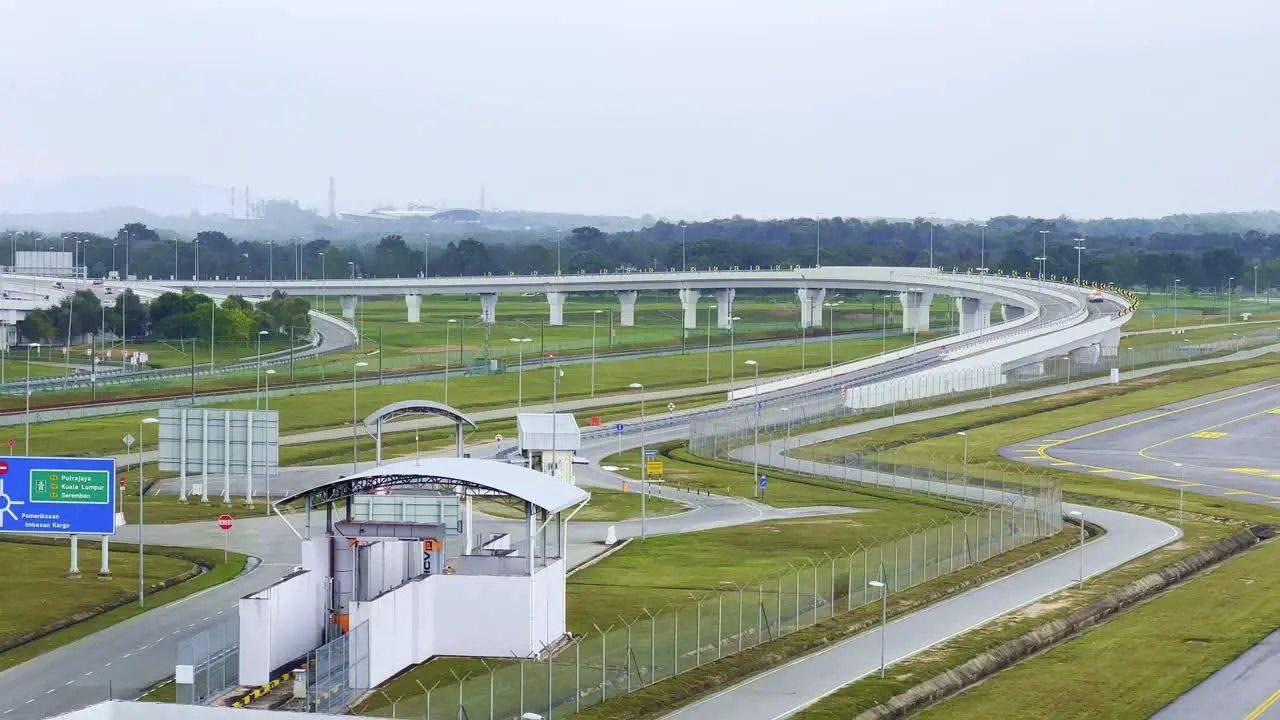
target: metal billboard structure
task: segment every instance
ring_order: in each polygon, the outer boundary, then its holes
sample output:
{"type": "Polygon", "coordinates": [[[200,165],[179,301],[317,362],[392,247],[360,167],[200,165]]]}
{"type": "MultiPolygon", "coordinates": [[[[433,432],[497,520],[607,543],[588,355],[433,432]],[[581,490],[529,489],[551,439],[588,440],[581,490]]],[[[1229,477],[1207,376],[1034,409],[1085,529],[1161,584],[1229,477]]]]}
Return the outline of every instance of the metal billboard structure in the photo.
{"type": "Polygon", "coordinates": [[[274,411],[242,411],[201,408],[161,408],[159,415],[159,466],[161,471],[178,472],[180,479],[180,499],[188,498],[188,475],[199,475],[199,493],[201,502],[208,502],[210,479],[222,476],[222,496],[223,503],[231,503],[231,476],[245,477],[244,496],[246,505],[253,505],[255,476],[263,478],[266,497],[270,499],[270,478],[278,473],[278,413],[274,411]]]}
{"type": "Polygon", "coordinates": [[[4,457],[0,459],[0,534],[111,535],[115,532],[117,503],[116,482],[116,464],[114,458],[4,457]]]}

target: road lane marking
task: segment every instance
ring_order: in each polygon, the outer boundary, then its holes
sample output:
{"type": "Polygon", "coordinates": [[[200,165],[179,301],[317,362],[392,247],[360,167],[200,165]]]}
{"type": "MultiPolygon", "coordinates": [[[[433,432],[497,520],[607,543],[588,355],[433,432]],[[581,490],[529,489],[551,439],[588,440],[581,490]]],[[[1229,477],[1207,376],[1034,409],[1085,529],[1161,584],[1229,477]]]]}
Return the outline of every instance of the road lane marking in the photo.
{"type": "Polygon", "coordinates": [[[1189,434],[1187,437],[1204,439],[1219,439],[1228,435],[1228,433],[1219,431],[1200,431],[1189,434]]]}
{"type": "Polygon", "coordinates": [[[1255,720],[1265,712],[1280,699],[1280,690],[1277,690],[1264,701],[1252,710],[1249,714],[1245,716],[1244,720],[1255,720]]]}

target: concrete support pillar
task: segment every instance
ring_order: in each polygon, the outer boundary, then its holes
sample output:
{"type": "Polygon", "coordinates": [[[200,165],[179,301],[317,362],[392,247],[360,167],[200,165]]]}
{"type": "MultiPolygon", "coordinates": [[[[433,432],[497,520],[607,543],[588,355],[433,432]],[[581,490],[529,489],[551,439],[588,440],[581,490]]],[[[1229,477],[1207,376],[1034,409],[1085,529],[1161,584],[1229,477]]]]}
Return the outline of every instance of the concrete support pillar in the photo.
{"type": "Polygon", "coordinates": [[[101,562],[98,577],[104,579],[109,579],[112,575],[109,564],[109,536],[103,535],[101,541],[101,562]]]}
{"type": "Polygon", "coordinates": [[[564,306],[568,293],[562,292],[548,292],[545,294],[549,307],[549,324],[552,326],[564,326],[564,306]]]}
{"type": "Polygon", "coordinates": [[[347,320],[356,320],[356,315],[357,297],[353,295],[345,295],[340,297],[340,301],[342,312],[342,317],[347,320]]]}
{"type": "Polygon", "coordinates": [[[678,293],[683,309],[683,325],[685,329],[696,329],[697,325],[697,302],[701,295],[701,291],[692,289],[681,289],[678,293]]]}
{"type": "Polygon", "coordinates": [[[79,569],[78,554],[79,547],[78,542],[78,535],[70,535],[70,565],[67,578],[80,578],[81,574],[79,569]]]}
{"type": "Polygon", "coordinates": [[[733,302],[736,292],[734,289],[722,289],[714,291],[714,297],[717,303],[717,327],[721,329],[729,329],[732,323],[733,311],[733,302]]]}
{"type": "Polygon", "coordinates": [[[1025,316],[1026,312],[1026,309],[1018,306],[1014,306],[1002,303],[1001,308],[1002,319],[1006,322],[1019,319],[1025,316]]]}
{"type": "Polygon", "coordinates": [[[405,301],[407,308],[407,322],[412,323],[420,323],[421,294],[405,294],[405,301]]]}
{"type": "Polygon", "coordinates": [[[1119,349],[1121,337],[1121,332],[1118,328],[1107,332],[1101,336],[1099,343],[1100,353],[1102,357],[1117,357],[1119,353],[1119,349]]]}
{"type": "Polygon", "coordinates": [[[491,325],[495,323],[496,315],[496,305],[498,297],[497,293],[486,293],[479,296],[482,304],[481,319],[484,324],[491,325]]]}
{"type": "Polygon", "coordinates": [[[1068,355],[1072,363],[1093,365],[1100,361],[1101,355],[1101,345],[1095,342],[1091,344],[1076,348],[1069,351],[1068,355]]]}
{"type": "Polygon", "coordinates": [[[975,332],[989,328],[992,306],[990,302],[981,300],[977,298],[957,297],[955,301],[959,320],[959,333],[975,332]]]}
{"type": "Polygon", "coordinates": [[[621,307],[620,314],[620,325],[623,327],[633,327],[635,324],[635,308],[638,292],[634,291],[619,291],[615,293],[619,301],[621,307]]]}
{"type": "Polygon", "coordinates": [[[817,289],[799,288],[796,293],[799,299],[801,327],[805,329],[823,326],[823,303],[825,299],[825,289],[817,289]]]}
{"type": "Polygon", "coordinates": [[[903,315],[903,333],[926,332],[930,330],[930,318],[929,311],[933,296],[932,293],[919,291],[906,291],[899,294],[903,315]]]}

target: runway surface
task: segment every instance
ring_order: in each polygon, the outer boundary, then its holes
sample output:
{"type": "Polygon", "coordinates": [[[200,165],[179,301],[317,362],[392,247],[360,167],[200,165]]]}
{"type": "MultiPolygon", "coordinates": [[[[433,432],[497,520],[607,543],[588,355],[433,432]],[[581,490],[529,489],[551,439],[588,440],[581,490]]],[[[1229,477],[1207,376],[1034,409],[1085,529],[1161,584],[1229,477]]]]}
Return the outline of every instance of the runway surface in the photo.
{"type": "MultiPolygon", "coordinates": [[[[1202,494],[1269,505],[1280,505],[1280,381],[1268,381],[1217,393],[1027,441],[1001,450],[1002,455],[1027,463],[1164,486],[1202,494]]],[[[1280,632],[1276,632],[1155,715],[1160,720],[1198,720],[1209,718],[1280,719],[1280,632]]]]}
{"type": "Polygon", "coordinates": [[[1000,450],[1005,457],[1030,464],[1147,483],[1250,502],[1280,505],[1280,381],[1268,381],[1089,425],[1024,442],[1000,450]]]}

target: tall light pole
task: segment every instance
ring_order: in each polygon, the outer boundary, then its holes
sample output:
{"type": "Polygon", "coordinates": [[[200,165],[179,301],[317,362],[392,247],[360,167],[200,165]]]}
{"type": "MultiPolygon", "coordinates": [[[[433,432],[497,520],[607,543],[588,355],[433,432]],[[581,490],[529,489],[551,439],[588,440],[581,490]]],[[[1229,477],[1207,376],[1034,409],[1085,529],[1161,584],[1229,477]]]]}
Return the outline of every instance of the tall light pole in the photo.
{"type": "Polygon", "coordinates": [[[732,390],[736,381],[736,373],[734,343],[736,323],[742,318],[736,316],[731,316],[729,329],[730,331],[730,364],[731,368],[730,389],[732,390]]]}
{"type": "Polygon", "coordinates": [[[264,375],[264,390],[263,394],[264,398],[263,402],[264,406],[264,411],[269,411],[269,384],[270,376],[271,376],[277,373],[274,369],[266,369],[264,375]]]}
{"type": "Polygon", "coordinates": [[[642,502],[641,535],[642,540],[647,538],[647,497],[648,491],[647,450],[645,432],[645,406],[644,385],[640,383],[629,383],[629,388],[639,390],[641,399],[641,410],[640,427],[642,444],[641,449],[641,479],[642,483],[641,490],[642,502]]]}
{"type": "Polygon", "coordinates": [[[325,265],[326,253],[323,251],[317,253],[321,260],[322,269],[321,276],[321,301],[322,305],[321,312],[326,313],[327,287],[327,277],[325,265]]]}
{"type": "Polygon", "coordinates": [[[602,310],[597,309],[593,311],[592,322],[591,361],[590,390],[590,396],[594,399],[594,390],[596,375],[596,335],[597,319],[602,310]]]}
{"type": "Polygon", "coordinates": [[[193,240],[194,263],[193,270],[193,277],[196,288],[199,289],[199,266],[198,262],[199,256],[199,241],[197,236],[193,240]]]}
{"type": "Polygon", "coordinates": [[[935,267],[934,260],[934,221],[930,218],[929,227],[929,266],[931,270],[935,267]]]}
{"type": "Polygon", "coordinates": [[[986,226],[984,225],[980,230],[981,234],[980,245],[980,259],[979,263],[980,267],[976,269],[981,273],[984,274],[988,271],[985,265],[985,234],[986,226]]]}
{"type": "Polygon", "coordinates": [[[834,327],[836,317],[834,311],[835,308],[843,304],[843,300],[834,302],[823,303],[824,307],[828,308],[829,332],[829,364],[831,369],[834,370],[834,327]]]}
{"type": "Polygon", "coordinates": [[[260,400],[261,380],[262,366],[261,343],[262,337],[269,332],[265,330],[260,330],[257,334],[256,339],[257,343],[256,358],[255,395],[255,410],[259,409],[260,400]]]}
{"type": "Polygon", "coordinates": [[[759,363],[752,358],[743,363],[753,367],[755,372],[755,391],[753,395],[754,431],[754,444],[752,449],[753,463],[753,476],[752,480],[753,496],[759,496],[759,464],[758,460],[760,412],[761,404],[759,398],[759,363]]]}
{"type": "Polygon", "coordinates": [[[429,277],[429,244],[430,238],[429,234],[424,234],[424,271],[423,275],[424,279],[429,277]]]}
{"type": "Polygon", "coordinates": [[[682,220],[680,223],[682,250],[682,262],[681,266],[682,272],[687,270],[687,253],[686,230],[686,223],[682,220]]]}
{"type": "MultiPolygon", "coordinates": [[[[446,323],[445,363],[444,372],[444,404],[448,406],[448,392],[450,352],[451,343],[450,342],[450,330],[452,325],[457,323],[458,319],[450,318],[446,323]]],[[[460,365],[464,364],[460,353],[460,365]]]]}
{"type": "Polygon", "coordinates": [[[144,517],[144,507],[145,489],[143,455],[143,448],[145,435],[144,430],[145,425],[159,423],[158,417],[146,417],[140,420],[138,444],[139,512],[138,550],[139,560],[138,565],[139,607],[145,607],[144,558],[145,553],[144,530],[145,526],[144,517]]]}
{"type": "MultiPolygon", "coordinates": [[[[870,580],[867,584],[880,590],[882,605],[881,648],[880,676],[883,680],[885,676],[886,657],[887,613],[887,584],[882,580],[870,580]]],[[[881,567],[881,578],[884,577],[883,567],[881,567]]]]}
{"type": "Polygon", "coordinates": [[[1176,330],[1178,326],[1178,310],[1177,299],[1178,287],[1180,282],[1180,278],[1174,278],[1173,285],[1173,326],[1176,330]]]}
{"type": "Polygon", "coordinates": [[[1047,252],[1047,236],[1050,232],[1047,230],[1038,230],[1042,238],[1042,251],[1040,259],[1041,263],[1040,280],[1044,280],[1046,276],[1047,252]]]}
{"type": "MultiPolygon", "coordinates": [[[[352,290],[352,294],[358,304],[359,298],[355,294],[356,267],[354,261],[348,261],[348,265],[350,270],[350,278],[352,290]]],[[[357,330],[359,348],[363,349],[363,341],[364,337],[362,323],[359,323],[357,330]]]]}
{"type": "Polygon", "coordinates": [[[1227,289],[1227,323],[1230,325],[1232,316],[1231,309],[1233,290],[1234,275],[1228,278],[1227,289]]]}
{"type": "MultiPolygon", "coordinates": [[[[817,215],[815,219],[816,257],[815,258],[815,268],[821,268],[821,236],[820,232],[821,226],[821,215],[817,215]]],[[[932,264],[932,255],[931,257],[931,266],[932,264]]]]}
{"type": "Polygon", "coordinates": [[[1256,304],[1256,300],[1258,293],[1258,263],[1253,264],[1254,277],[1253,300],[1256,304]]]}
{"type": "Polygon", "coordinates": [[[26,388],[25,394],[26,398],[24,450],[24,455],[29,457],[30,427],[30,399],[31,395],[30,382],[31,352],[32,347],[39,349],[40,343],[29,343],[27,347],[27,365],[26,388]]]}
{"type": "Polygon", "coordinates": [[[353,473],[358,472],[358,417],[357,402],[358,392],[357,377],[359,368],[367,367],[368,363],[364,361],[358,361],[353,366],[353,383],[352,387],[353,393],[353,407],[352,424],[353,432],[352,436],[353,440],[353,473]]]}
{"type": "Polygon", "coordinates": [[[882,355],[887,351],[887,313],[890,300],[894,297],[892,294],[886,294],[882,296],[884,300],[882,323],[882,355]]]}
{"type": "Polygon", "coordinates": [[[527,343],[532,342],[532,338],[510,338],[511,342],[516,343],[518,348],[518,413],[522,411],[522,392],[523,386],[522,382],[523,368],[523,346],[527,343]]]}
{"type": "MultiPolygon", "coordinates": [[[[967,468],[968,446],[968,438],[966,430],[956,433],[963,438],[963,447],[962,474],[963,480],[967,487],[967,468]]],[[[985,502],[985,498],[981,500],[985,502]]]]}
{"type": "Polygon", "coordinates": [[[1084,237],[1077,237],[1074,248],[1077,252],[1077,270],[1076,277],[1077,281],[1080,281],[1082,276],[1082,252],[1086,249],[1084,237]]]}
{"type": "Polygon", "coordinates": [[[1085,537],[1085,524],[1082,511],[1070,511],[1068,514],[1078,519],[1080,527],[1080,541],[1079,564],[1079,588],[1084,588],[1084,559],[1085,537]]]}
{"type": "Polygon", "coordinates": [[[1185,470],[1182,463],[1175,462],[1174,466],[1178,468],[1180,477],[1179,494],[1179,527],[1183,527],[1184,511],[1185,470]]]}

